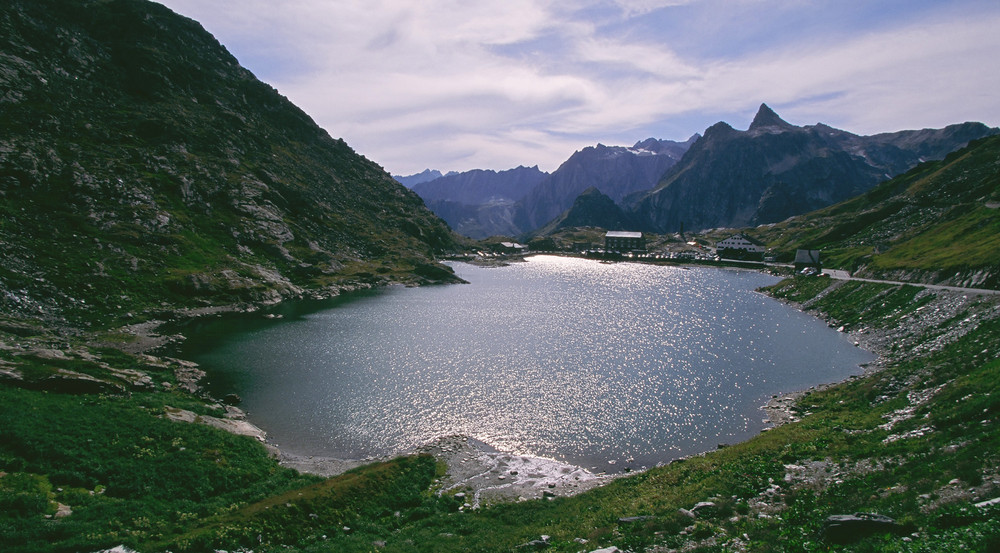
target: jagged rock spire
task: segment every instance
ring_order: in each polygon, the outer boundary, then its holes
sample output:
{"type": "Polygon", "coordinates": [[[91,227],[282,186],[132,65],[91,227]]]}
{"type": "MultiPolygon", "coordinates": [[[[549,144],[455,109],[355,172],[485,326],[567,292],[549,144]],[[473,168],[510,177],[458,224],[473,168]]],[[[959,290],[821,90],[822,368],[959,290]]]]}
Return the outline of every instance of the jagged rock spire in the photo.
{"type": "Polygon", "coordinates": [[[795,127],[784,120],[765,103],[762,103],[748,130],[753,131],[768,128],[790,129],[795,127]]]}

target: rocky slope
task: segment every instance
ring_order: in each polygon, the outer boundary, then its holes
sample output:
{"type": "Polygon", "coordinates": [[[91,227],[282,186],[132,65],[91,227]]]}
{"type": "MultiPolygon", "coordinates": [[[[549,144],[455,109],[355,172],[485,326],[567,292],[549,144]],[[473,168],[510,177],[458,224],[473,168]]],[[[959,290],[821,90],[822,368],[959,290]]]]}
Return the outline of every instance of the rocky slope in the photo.
{"type": "Polygon", "coordinates": [[[275,300],[338,287],[386,282],[449,279],[451,275],[432,262],[435,254],[453,247],[453,236],[444,223],[425,208],[419,197],[394,181],[385,171],[318,127],[308,116],[246,70],[202,26],[155,3],[136,0],[12,0],[0,14],[0,238],[4,260],[0,273],[0,308],[7,315],[85,324],[113,324],[154,309],[275,300]]]}
{"type": "Polygon", "coordinates": [[[653,190],[629,199],[630,206],[636,216],[648,222],[648,231],[676,232],[682,224],[689,230],[723,227],[741,227],[781,221],[788,217],[818,209],[863,193],[882,181],[906,171],[922,161],[941,158],[972,140],[1000,132],[979,123],[965,123],[944,128],[909,131],[864,137],[821,124],[801,128],[787,123],[766,105],[762,105],[747,131],[738,131],[722,121],[706,130],[703,137],[692,146],[681,161],[673,166],[653,190]]]}

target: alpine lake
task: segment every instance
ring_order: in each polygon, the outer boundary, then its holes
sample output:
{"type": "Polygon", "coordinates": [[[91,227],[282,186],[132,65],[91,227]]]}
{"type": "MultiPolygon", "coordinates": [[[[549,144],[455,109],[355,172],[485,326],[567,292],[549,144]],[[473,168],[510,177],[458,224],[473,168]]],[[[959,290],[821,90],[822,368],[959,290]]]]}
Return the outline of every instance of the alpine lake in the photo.
{"type": "Polygon", "coordinates": [[[281,450],[298,455],[361,459],[404,453],[443,436],[464,435],[500,452],[559,460],[597,472],[638,469],[744,440],[768,427],[762,407],[772,396],[858,375],[874,357],[819,320],[754,291],[780,279],[753,270],[674,267],[625,262],[614,263],[555,256],[533,256],[525,262],[492,269],[454,262],[455,273],[470,284],[409,288],[397,286],[346,294],[332,300],[283,303],[266,311],[196,320],[186,325],[176,355],[198,362],[208,374],[206,387],[217,397],[236,392],[249,416],[281,450]]]}

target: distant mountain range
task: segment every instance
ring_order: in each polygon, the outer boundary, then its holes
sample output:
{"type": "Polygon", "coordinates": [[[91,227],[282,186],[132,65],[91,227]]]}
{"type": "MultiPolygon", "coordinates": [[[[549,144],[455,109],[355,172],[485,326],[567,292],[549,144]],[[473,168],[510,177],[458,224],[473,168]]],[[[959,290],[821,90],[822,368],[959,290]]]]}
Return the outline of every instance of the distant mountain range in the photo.
{"type": "Polygon", "coordinates": [[[460,173],[453,173],[440,178],[415,184],[412,190],[422,197],[430,209],[440,216],[458,233],[475,238],[483,238],[494,235],[518,235],[520,231],[513,223],[518,202],[549,175],[536,167],[520,167],[506,171],[476,170],[460,173]]]}
{"type": "MultiPolygon", "coordinates": [[[[684,143],[651,138],[637,143],[631,147],[597,145],[576,152],[553,173],[544,173],[536,168],[520,168],[498,172],[476,170],[421,182],[413,187],[431,209],[461,234],[475,238],[483,238],[494,235],[517,236],[536,230],[571,207],[578,196],[590,188],[597,188],[602,193],[619,202],[632,193],[649,189],[657,183],[665,170],[677,162],[685,152],[700,136],[696,135],[684,143]]],[[[430,173],[426,171],[411,177],[396,177],[403,182],[430,173]]]]}
{"type": "Polygon", "coordinates": [[[457,174],[456,172],[450,172],[444,175],[438,170],[427,169],[419,173],[408,176],[394,176],[393,178],[398,182],[408,188],[413,188],[415,185],[426,182],[446,176],[457,174]]]}
{"type": "Polygon", "coordinates": [[[515,224],[523,232],[529,232],[543,226],[572,206],[577,196],[590,188],[596,188],[616,202],[620,202],[630,194],[649,189],[659,181],[665,171],[677,163],[688,149],[699,139],[699,135],[695,135],[685,142],[677,142],[666,140],[648,139],[637,143],[631,147],[597,145],[576,152],[547,179],[534,188],[519,204],[515,224]]]}
{"type": "MultiPolygon", "coordinates": [[[[459,233],[475,238],[498,234],[515,236],[542,235],[554,228],[564,228],[567,220],[586,226],[602,226],[609,221],[628,221],[637,230],[661,233],[722,227],[741,227],[776,222],[856,196],[924,161],[937,160],[976,139],[997,134],[1000,130],[978,123],[962,123],[939,129],[910,130],[863,137],[822,124],[799,127],[785,121],[763,103],[747,131],[740,131],[721,121],[683,143],[649,138],[630,147],[597,145],[576,152],[552,174],[540,179],[523,197],[504,196],[502,201],[486,192],[485,180],[475,178],[426,181],[413,189],[459,233]],[[593,188],[611,199],[615,207],[602,214],[591,198],[569,216],[577,197],[593,188]],[[447,181],[452,187],[435,186],[438,181],[447,181]]],[[[499,172],[495,177],[503,179],[509,172],[499,172]]],[[[503,185],[489,182],[493,189],[503,185]]]]}

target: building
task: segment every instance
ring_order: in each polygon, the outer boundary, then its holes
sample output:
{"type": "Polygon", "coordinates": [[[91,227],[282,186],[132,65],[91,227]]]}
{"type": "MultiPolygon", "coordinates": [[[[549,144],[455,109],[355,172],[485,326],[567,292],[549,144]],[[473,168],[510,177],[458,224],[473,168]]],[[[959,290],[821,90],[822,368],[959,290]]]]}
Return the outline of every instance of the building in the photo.
{"type": "Polygon", "coordinates": [[[520,254],[525,253],[528,247],[525,245],[514,242],[501,242],[491,247],[494,253],[511,255],[514,254],[520,254]]]}
{"type": "Polygon", "coordinates": [[[765,251],[765,247],[745,234],[740,233],[729,237],[717,243],[716,248],[717,252],[720,257],[740,259],[762,259],[765,251]]]}
{"type": "Polygon", "coordinates": [[[629,252],[630,251],[645,251],[646,247],[645,238],[641,232],[615,231],[608,231],[605,237],[605,251],[629,252]]]}
{"type": "Polygon", "coordinates": [[[820,255],[820,250],[797,249],[794,262],[795,270],[798,271],[811,267],[817,270],[821,270],[822,265],[820,255]]]}

